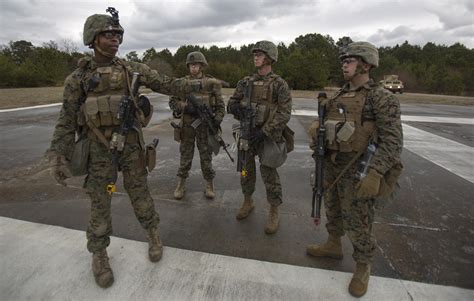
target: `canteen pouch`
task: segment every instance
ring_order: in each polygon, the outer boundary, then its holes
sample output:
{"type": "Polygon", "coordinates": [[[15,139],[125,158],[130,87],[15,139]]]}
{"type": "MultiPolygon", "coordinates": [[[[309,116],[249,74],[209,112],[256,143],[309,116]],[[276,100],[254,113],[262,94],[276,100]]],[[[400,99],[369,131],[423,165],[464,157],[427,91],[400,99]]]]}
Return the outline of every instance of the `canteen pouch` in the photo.
{"type": "Polygon", "coordinates": [[[83,137],[78,139],[75,143],[73,153],[71,159],[68,164],[68,168],[73,176],[81,176],[87,174],[88,168],[89,153],[90,141],[87,137],[83,137]]]}

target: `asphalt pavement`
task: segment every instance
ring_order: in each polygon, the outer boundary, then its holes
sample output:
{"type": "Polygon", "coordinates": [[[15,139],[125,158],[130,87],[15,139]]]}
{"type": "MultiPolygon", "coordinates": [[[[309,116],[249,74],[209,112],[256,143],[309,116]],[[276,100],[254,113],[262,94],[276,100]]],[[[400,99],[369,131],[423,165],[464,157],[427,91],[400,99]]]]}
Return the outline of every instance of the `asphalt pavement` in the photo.
{"type": "MultiPolygon", "coordinates": [[[[263,183],[258,175],[255,195],[256,209],[246,220],[238,222],[234,217],[242,201],[239,175],[225,153],[221,151],[214,159],[216,199],[210,201],[203,196],[204,186],[197,153],[186,186],[186,197],[179,201],[173,199],[179,160],[178,143],[174,142],[170,124],[171,116],[165,96],[153,94],[151,98],[156,110],[151,125],[144,131],[147,142],[159,136],[157,168],[149,175],[149,186],[161,219],[160,228],[163,242],[167,247],[296,266],[347,272],[352,272],[355,265],[351,257],[352,247],[348,239],[343,239],[344,260],[317,259],[305,255],[306,244],[324,242],[327,235],[324,226],[316,227],[309,218],[311,206],[311,190],[308,179],[314,165],[308,145],[307,130],[317,111],[316,101],[308,99],[294,99],[294,113],[288,125],[295,131],[295,148],[279,171],[283,188],[280,230],[270,237],[263,232],[268,210],[263,183]]],[[[402,158],[405,168],[400,181],[401,190],[396,199],[377,212],[374,230],[379,245],[371,274],[382,277],[474,289],[474,280],[471,276],[474,265],[474,210],[472,204],[474,197],[473,171],[474,153],[474,109],[470,107],[413,104],[401,106],[403,115],[419,121],[404,121],[405,145],[402,158]],[[444,118],[440,124],[434,117],[444,118]]],[[[68,179],[68,187],[59,186],[50,178],[43,156],[48,147],[60,106],[0,112],[0,155],[0,216],[27,221],[85,231],[89,213],[89,201],[82,189],[83,178],[68,179]]],[[[136,241],[146,241],[145,235],[134,215],[128,198],[120,184],[112,203],[113,236],[136,241]]],[[[235,120],[227,114],[223,123],[223,139],[232,145],[231,127],[235,120]]],[[[82,244],[76,247],[86,252],[85,236],[82,244]]]]}

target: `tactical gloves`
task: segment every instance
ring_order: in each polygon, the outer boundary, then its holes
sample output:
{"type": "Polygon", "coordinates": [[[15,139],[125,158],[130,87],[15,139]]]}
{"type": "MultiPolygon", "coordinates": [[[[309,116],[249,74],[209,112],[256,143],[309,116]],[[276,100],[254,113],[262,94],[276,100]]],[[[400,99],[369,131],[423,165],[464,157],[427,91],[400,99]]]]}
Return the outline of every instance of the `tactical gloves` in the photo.
{"type": "Polygon", "coordinates": [[[362,199],[366,199],[376,197],[378,194],[380,189],[380,185],[382,177],[378,172],[373,169],[369,169],[369,171],[366,177],[362,178],[362,180],[357,184],[356,188],[358,189],[357,192],[357,198],[362,199]]]}
{"type": "Polygon", "coordinates": [[[67,166],[67,162],[64,156],[60,155],[56,155],[56,156],[51,157],[51,173],[52,175],[58,183],[64,186],[68,186],[67,185],[65,181],[66,179],[72,177],[72,175],[67,166]]]}
{"type": "Polygon", "coordinates": [[[214,117],[213,121],[213,125],[215,129],[220,129],[220,125],[222,121],[223,120],[217,117],[214,117]]]}
{"type": "Polygon", "coordinates": [[[188,102],[186,106],[184,108],[184,113],[191,115],[196,115],[197,113],[197,111],[195,107],[189,102],[188,102]]]}
{"type": "Polygon", "coordinates": [[[234,115],[235,116],[240,116],[240,103],[238,102],[234,102],[228,105],[228,112],[234,115]]]}
{"type": "Polygon", "coordinates": [[[251,145],[255,145],[263,141],[265,136],[265,135],[262,129],[260,128],[256,128],[254,132],[251,133],[249,138],[250,142],[251,145]]]}

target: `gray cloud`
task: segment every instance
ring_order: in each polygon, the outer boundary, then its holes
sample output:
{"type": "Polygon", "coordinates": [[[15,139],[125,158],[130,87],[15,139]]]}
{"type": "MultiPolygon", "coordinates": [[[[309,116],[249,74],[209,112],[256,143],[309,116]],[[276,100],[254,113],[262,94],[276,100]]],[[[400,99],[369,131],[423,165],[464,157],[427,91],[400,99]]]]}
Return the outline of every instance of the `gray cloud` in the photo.
{"type": "Polygon", "coordinates": [[[124,43],[121,47],[121,54],[134,50],[141,52],[153,46],[158,50],[165,48],[173,50],[184,44],[231,46],[236,47],[263,39],[267,39],[277,42],[291,43],[297,36],[309,33],[328,34],[336,40],[343,36],[350,36],[356,40],[369,40],[379,46],[391,46],[402,43],[407,40],[412,44],[424,45],[429,41],[440,44],[449,44],[460,42],[471,48],[474,48],[473,31],[474,2],[467,0],[416,0],[368,0],[356,3],[352,0],[241,0],[172,0],[155,1],[143,0],[109,0],[104,3],[92,0],[78,0],[70,4],[59,0],[0,0],[0,44],[6,44],[11,40],[28,40],[37,45],[50,40],[60,41],[66,39],[75,42],[78,46],[82,45],[82,27],[87,16],[96,13],[105,13],[106,6],[115,6],[120,12],[121,22],[125,29],[124,43]]]}

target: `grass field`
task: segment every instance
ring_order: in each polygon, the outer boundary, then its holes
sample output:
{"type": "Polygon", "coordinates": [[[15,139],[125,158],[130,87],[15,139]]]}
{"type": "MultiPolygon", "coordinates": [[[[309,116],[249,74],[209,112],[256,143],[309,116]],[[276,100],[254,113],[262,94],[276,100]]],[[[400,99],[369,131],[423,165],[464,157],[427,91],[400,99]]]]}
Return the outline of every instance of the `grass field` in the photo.
{"type": "MultiPolygon", "coordinates": [[[[61,102],[62,100],[63,87],[42,87],[40,88],[26,88],[0,89],[0,109],[12,108],[46,104],[61,102]]],[[[445,104],[454,105],[473,106],[474,104],[474,97],[440,95],[409,93],[402,94],[396,94],[401,103],[445,104]]],[[[312,91],[292,90],[292,98],[306,98],[315,99],[317,94],[319,91],[312,91]]],[[[234,89],[232,88],[224,88],[223,93],[226,97],[231,95],[234,89]]],[[[325,91],[330,95],[334,93],[335,89],[329,88],[325,91]]],[[[153,91],[144,88],[141,93],[148,93],[153,91]]]]}

